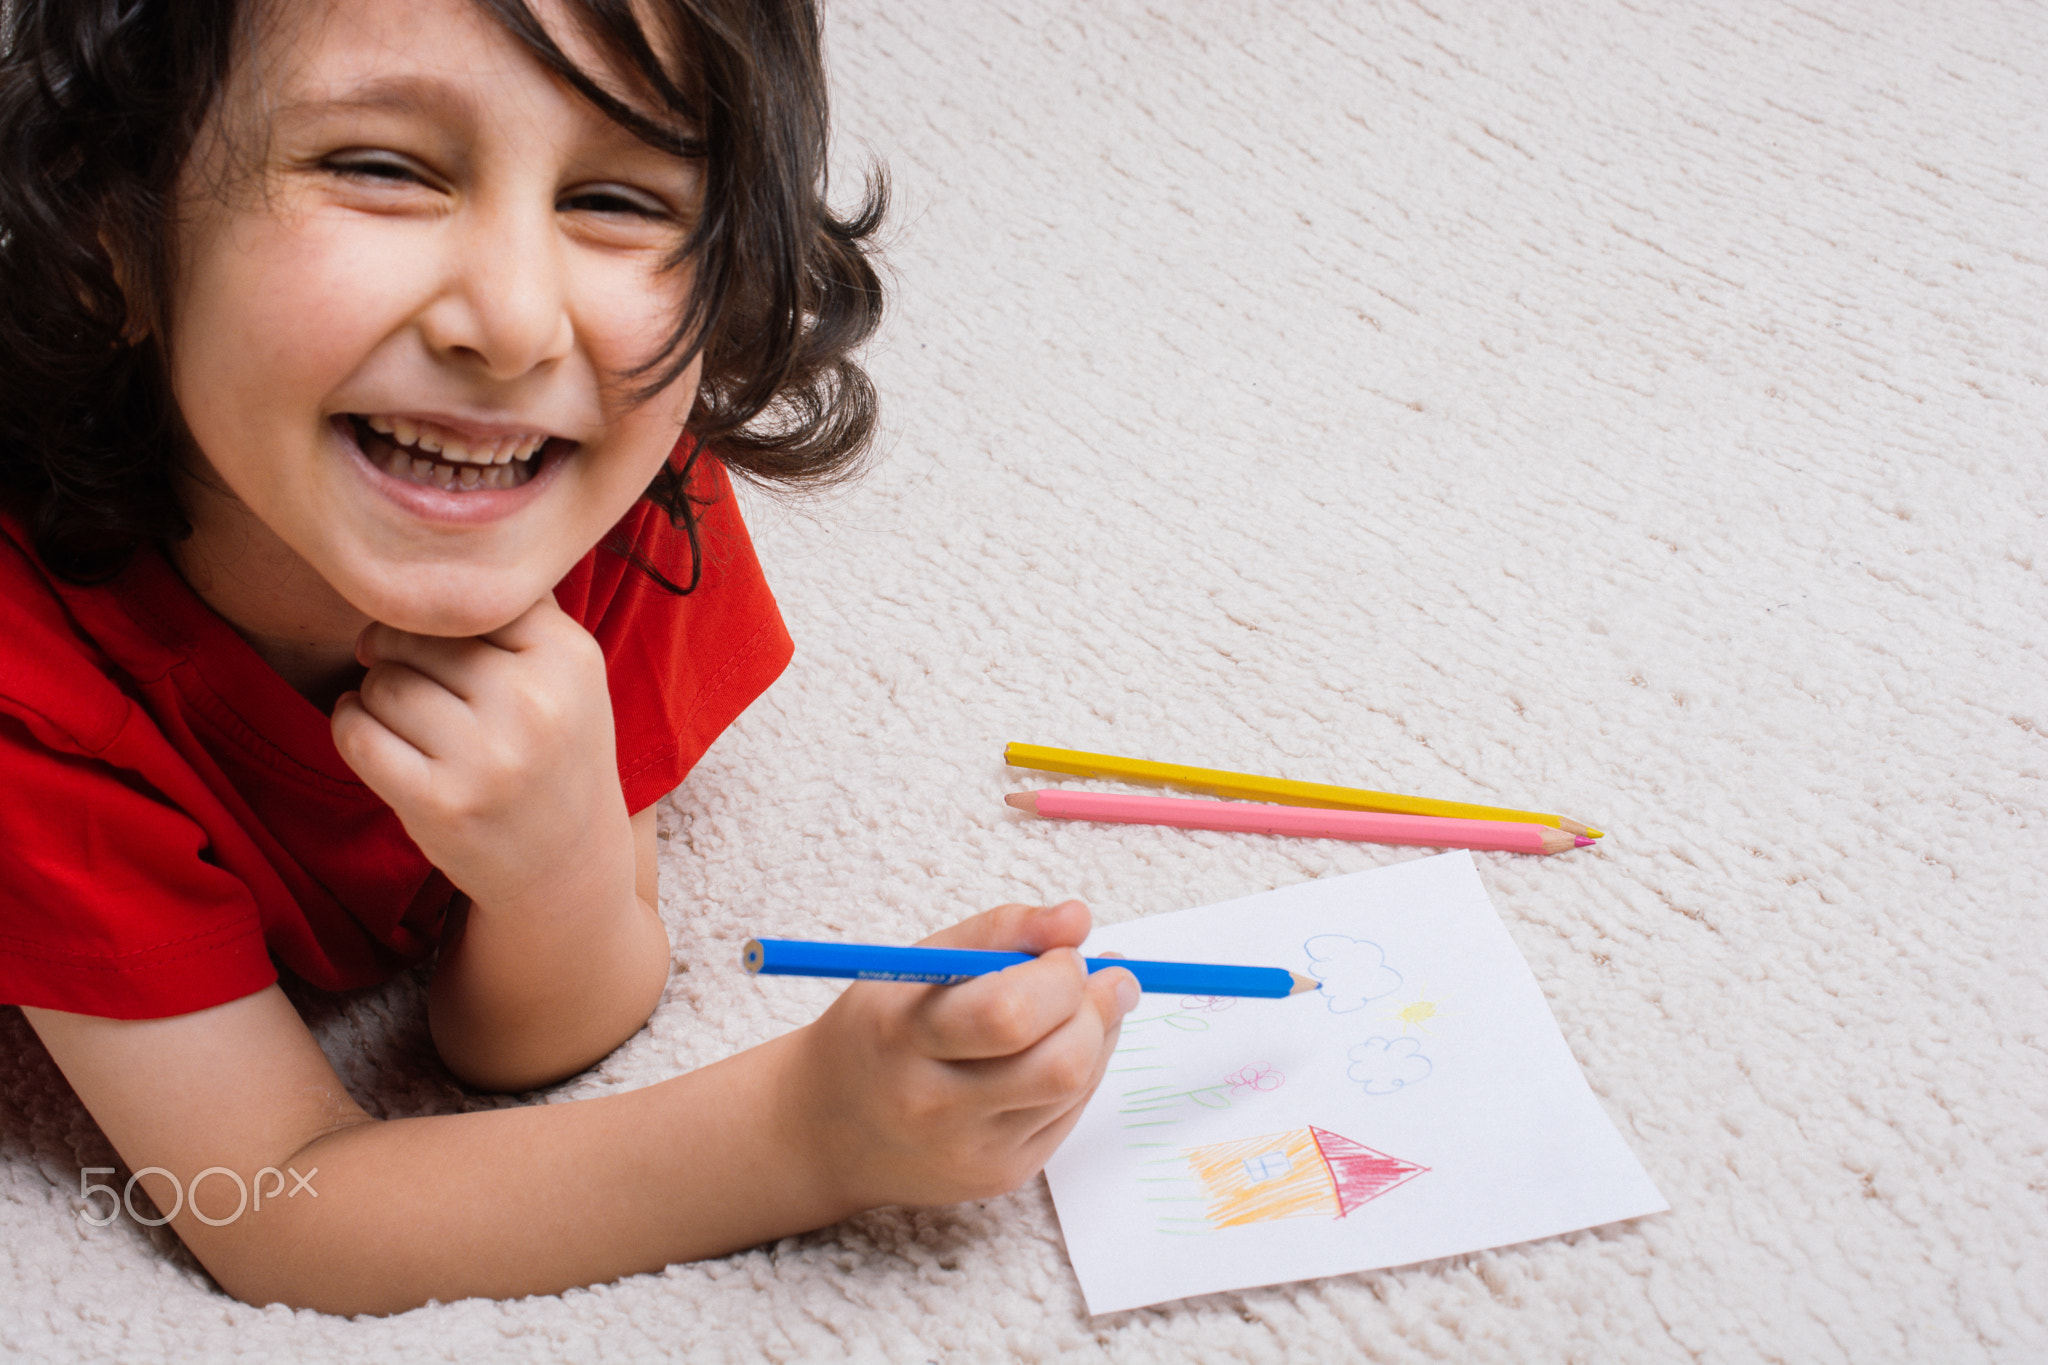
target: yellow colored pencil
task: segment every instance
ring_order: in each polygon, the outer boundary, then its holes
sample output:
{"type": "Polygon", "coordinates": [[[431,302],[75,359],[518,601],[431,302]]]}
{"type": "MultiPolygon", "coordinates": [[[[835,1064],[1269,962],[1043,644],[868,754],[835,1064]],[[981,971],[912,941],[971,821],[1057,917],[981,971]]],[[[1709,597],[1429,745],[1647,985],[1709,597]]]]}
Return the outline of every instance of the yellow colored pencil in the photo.
{"type": "Polygon", "coordinates": [[[1288,805],[1542,824],[1592,838],[1602,838],[1600,831],[1558,815],[1335,786],[1018,743],[1007,744],[1004,759],[1011,766],[1202,792],[1221,797],[1288,805]]]}

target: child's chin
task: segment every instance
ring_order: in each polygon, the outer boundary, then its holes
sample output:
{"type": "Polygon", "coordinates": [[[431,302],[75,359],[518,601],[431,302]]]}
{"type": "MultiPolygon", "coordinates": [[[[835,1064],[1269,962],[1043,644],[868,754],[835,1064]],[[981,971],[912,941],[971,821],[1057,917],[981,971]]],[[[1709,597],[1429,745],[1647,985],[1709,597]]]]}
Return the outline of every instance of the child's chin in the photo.
{"type": "Polygon", "coordinates": [[[356,603],[359,609],[378,622],[416,635],[464,638],[486,635],[510,623],[530,608],[539,597],[538,592],[524,600],[511,596],[482,600],[473,597],[457,601],[412,598],[386,599],[356,603]]]}

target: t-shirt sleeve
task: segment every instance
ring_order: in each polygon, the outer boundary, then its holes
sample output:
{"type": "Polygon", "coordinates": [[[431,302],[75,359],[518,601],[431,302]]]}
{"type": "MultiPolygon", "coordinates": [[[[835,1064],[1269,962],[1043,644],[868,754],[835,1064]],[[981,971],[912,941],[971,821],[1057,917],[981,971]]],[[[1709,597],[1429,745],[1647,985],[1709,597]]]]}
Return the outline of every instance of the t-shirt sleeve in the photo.
{"type": "Polygon", "coordinates": [[[248,995],[276,981],[257,906],[246,884],[211,860],[208,835],[199,823],[128,769],[44,743],[20,715],[0,712],[0,855],[8,867],[0,886],[0,1001],[115,1018],[155,1018],[187,1013],[248,995]]]}
{"type": "Polygon", "coordinates": [[[698,462],[691,488],[699,502],[698,540],[703,563],[695,589],[683,596],[670,592],[632,561],[651,566],[679,587],[688,585],[693,574],[689,538],[658,508],[642,501],[588,560],[557,589],[557,601],[594,633],[607,660],[621,781],[629,811],[643,810],[679,785],[720,734],[775,680],[793,655],[792,643],[761,569],[722,466],[707,457],[698,462]]]}

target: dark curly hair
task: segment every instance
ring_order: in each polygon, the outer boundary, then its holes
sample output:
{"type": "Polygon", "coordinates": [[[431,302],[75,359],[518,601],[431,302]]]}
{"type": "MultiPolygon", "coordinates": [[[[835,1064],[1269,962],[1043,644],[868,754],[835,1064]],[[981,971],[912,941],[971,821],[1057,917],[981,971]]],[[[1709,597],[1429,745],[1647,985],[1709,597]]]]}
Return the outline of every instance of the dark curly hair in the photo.
{"type": "MultiPolygon", "coordinates": [[[[245,40],[254,0],[0,0],[0,492],[24,507],[38,555],[70,581],[100,581],[119,571],[137,547],[190,535],[171,477],[183,438],[163,353],[177,178],[245,40]]],[[[680,587],[634,558],[671,592],[694,588],[700,569],[690,471],[705,451],[745,477],[783,483],[832,480],[854,469],[876,425],[873,387],[850,354],[879,323],[883,293],[868,254],[887,196],[878,171],[852,215],[836,215],[826,201],[827,99],[815,0],[661,0],[655,7],[690,69],[668,71],[629,0],[567,0],[574,21],[650,107],[637,109],[605,90],[563,52],[524,0],[471,0],[586,100],[646,143],[705,164],[703,216],[673,264],[695,261],[694,287],[660,354],[626,378],[656,392],[702,354],[700,389],[687,425],[695,450],[683,465],[665,467],[645,493],[691,538],[691,583],[680,587]]]]}

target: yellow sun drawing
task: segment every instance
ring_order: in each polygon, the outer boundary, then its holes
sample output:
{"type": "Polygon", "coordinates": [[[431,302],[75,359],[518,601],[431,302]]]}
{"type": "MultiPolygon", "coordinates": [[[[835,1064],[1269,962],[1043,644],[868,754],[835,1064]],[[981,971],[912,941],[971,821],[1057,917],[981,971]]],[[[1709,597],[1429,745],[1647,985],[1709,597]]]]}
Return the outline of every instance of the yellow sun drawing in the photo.
{"type": "Polygon", "coordinates": [[[1426,999],[1426,985],[1418,991],[1418,997],[1415,1001],[1400,1008],[1391,1016],[1391,1020],[1400,1022],[1404,1036],[1411,1025],[1422,1032],[1429,1033],[1427,1021],[1438,1018],[1447,1012],[1441,1008],[1441,1002],[1434,1002],[1426,999]]]}

